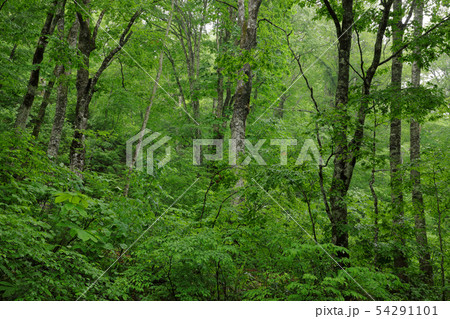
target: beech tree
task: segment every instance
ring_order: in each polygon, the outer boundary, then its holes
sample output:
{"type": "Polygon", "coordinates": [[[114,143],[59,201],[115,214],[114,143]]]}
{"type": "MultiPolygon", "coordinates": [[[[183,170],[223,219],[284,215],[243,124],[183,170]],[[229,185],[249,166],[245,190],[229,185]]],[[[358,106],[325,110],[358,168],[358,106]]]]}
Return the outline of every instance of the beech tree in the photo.
{"type": "MultiPolygon", "coordinates": [[[[84,146],[85,135],[84,131],[87,127],[89,115],[89,105],[93,96],[95,87],[100,77],[116,55],[128,41],[132,35],[131,28],[143,10],[138,9],[132,17],[122,33],[116,47],[110,51],[103,60],[100,66],[93,76],[94,77],[90,77],[89,69],[90,55],[96,48],[96,40],[101,23],[106,11],[105,9],[101,13],[92,32],[89,25],[89,17],[83,16],[83,12],[77,12],[77,17],[80,25],[79,29],[78,48],[84,64],[77,72],[77,78],[76,82],[77,92],[76,117],[74,125],[75,131],[73,140],[70,149],[70,168],[80,174],[83,170],[85,162],[85,144],[84,146]]],[[[90,0],[84,0],[84,5],[88,7],[90,0]]]]}
{"type": "MultiPolygon", "coordinates": [[[[231,132],[231,138],[236,141],[236,154],[244,153],[244,145],[247,117],[250,111],[250,104],[252,88],[252,70],[249,62],[245,62],[239,72],[238,79],[235,90],[233,112],[230,124],[231,132]]],[[[238,5],[237,22],[240,29],[240,45],[241,53],[244,57],[251,54],[252,49],[256,48],[257,40],[257,25],[258,15],[262,0],[250,0],[246,8],[244,0],[239,0],[238,5]]]]}
{"type": "MultiPolygon", "coordinates": [[[[59,64],[55,69],[59,75],[55,111],[52,129],[48,145],[47,152],[48,156],[53,157],[57,157],[63,128],[64,125],[68,100],[68,93],[70,77],[72,72],[72,69],[70,65],[64,67],[64,64],[59,64]]],[[[79,25],[78,18],[73,23],[69,31],[67,40],[70,49],[76,48],[79,25]]]]}
{"type": "MultiPolygon", "coordinates": [[[[410,173],[410,177],[412,184],[412,203],[414,214],[416,232],[415,230],[417,244],[419,248],[418,251],[421,271],[429,284],[433,281],[433,269],[431,263],[431,258],[428,244],[424,204],[421,182],[420,171],[421,164],[420,131],[420,124],[416,119],[412,118],[410,120],[410,160],[412,167],[410,173]]],[[[424,1],[419,1],[415,6],[413,11],[414,17],[414,34],[417,38],[421,35],[423,26],[424,1]]],[[[411,84],[415,87],[420,87],[421,73],[421,69],[417,60],[412,63],[411,78],[411,84]]],[[[416,46],[413,53],[420,55],[420,49],[416,46]]]]}
{"type": "Polygon", "coordinates": [[[450,272],[448,252],[450,198],[448,145],[450,80],[450,8],[442,1],[385,0],[343,1],[251,0],[92,1],[0,0],[0,240],[0,300],[213,300],[447,300],[450,272]],[[198,162],[199,138],[204,138],[202,153],[198,162]]]}
{"type": "Polygon", "coordinates": [[[41,67],[40,65],[44,57],[44,55],[48,42],[48,37],[53,34],[57,23],[62,17],[64,14],[66,0],[60,1],[54,0],[49,8],[46,19],[42,28],[38,42],[32,60],[33,69],[30,73],[30,76],[28,81],[27,90],[22,102],[18,110],[15,124],[16,128],[25,129],[30,112],[37,92],[39,81],[41,67]]]}

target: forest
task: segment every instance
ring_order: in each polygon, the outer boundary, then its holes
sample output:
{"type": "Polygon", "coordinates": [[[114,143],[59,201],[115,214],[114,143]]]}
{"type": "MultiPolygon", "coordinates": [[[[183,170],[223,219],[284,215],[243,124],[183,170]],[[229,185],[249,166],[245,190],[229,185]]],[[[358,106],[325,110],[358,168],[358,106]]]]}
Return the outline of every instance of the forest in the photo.
{"type": "Polygon", "coordinates": [[[450,263],[449,259],[450,159],[450,0],[17,0],[0,0],[0,300],[271,301],[375,301],[448,300],[450,295],[450,263]]]}

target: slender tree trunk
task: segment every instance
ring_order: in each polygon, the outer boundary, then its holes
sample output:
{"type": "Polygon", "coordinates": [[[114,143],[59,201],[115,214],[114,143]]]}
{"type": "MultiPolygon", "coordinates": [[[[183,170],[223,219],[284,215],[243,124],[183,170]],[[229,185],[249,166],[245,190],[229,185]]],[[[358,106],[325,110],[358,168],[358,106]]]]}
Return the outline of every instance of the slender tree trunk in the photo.
{"type": "Polygon", "coordinates": [[[14,45],[10,53],[9,60],[12,61],[14,60],[16,51],[18,45],[17,43],[15,44],[14,45]]]}
{"type": "MultiPolygon", "coordinates": [[[[47,151],[47,156],[55,158],[57,157],[64,124],[66,112],[68,97],[69,79],[71,75],[71,68],[65,69],[64,65],[59,65],[60,71],[59,84],[57,90],[55,113],[52,129],[48,146],[47,151]]],[[[68,43],[70,48],[75,48],[77,44],[77,38],[79,27],[79,23],[76,18],[69,32],[68,39],[68,43]]]]}
{"type": "MultiPolygon", "coordinates": [[[[46,109],[50,101],[50,97],[55,83],[55,78],[53,77],[50,81],[45,89],[42,102],[41,103],[37,117],[34,120],[34,126],[32,135],[37,139],[39,136],[41,127],[45,117],[46,109]]],[[[54,75],[57,71],[57,66],[54,71],[54,75]]]]}
{"type": "Polygon", "coordinates": [[[305,201],[307,205],[308,213],[310,218],[311,224],[311,228],[314,240],[317,244],[316,228],[315,225],[316,223],[315,218],[312,212],[311,207],[311,200],[307,194],[306,191],[301,191],[305,201]]]}
{"type": "MultiPolygon", "coordinates": [[[[193,95],[193,100],[195,101],[194,116],[194,120],[199,121],[200,114],[199,91],[199,74],[200,58],[201,40],[205,23],[206,16],[207,10],[208,0],[203,0],[203,13],[199,31],[197,36],[197,32],[195,33],[194,44],[194,59],[195,71],[195,75],[192,87],[193,95]]],[[[199,128],[196,133],[198,138],[202,135],[199,128]]]]}
{"type": "MultiPolygon", "coordinates": [[[[225,89],[224,82],[224,78],[221,67],[218,67],[217,70],[217,88],[216,88],[218,96],[216,106],[214,109],[214,114],[216,117],[216,119],[223,119],[226,105],[227,101],[226,99],[228,96],[224,98],[225,89]]],[[[221,50],[226,50],[223,46],[229,43],[231,37],[231,33],[229,29],[221,30],[219,29],[223,26],[218,22],[217,31],[218,35],[217,40],[217,51],[220,54],[226,54],[221,50]]],[[[214,134],[214,138],[219,139],[223,139],[223,132],[225,121],[221,124],[215,124],[213,127],[214,134]]],[[[234,21],[235,17],[232,8],[229,8],[229,19],[234,21]]]]}
{"type": "MultiPolygon", "coordinates": [[[[214,107],[213,112],[217,120],[223,118],[224,108],[224,77],[222,73],[222,68],[218,66],[217,71],[217,85],[216,89],[217,93],[217,102],[214,107]]],[[[220,28],[220,24],[218,20],[217,25],[217,29],[216,31],[218,35],[216,40],[217,50],[218,54],[220,54],[222,44],[227,42],[226,38],[230,31],[225,30],[225,35],[223,35],[223,31],[220,28]]],[[[223,133],[219,124],[215,124],[213,127],[214,134],[214,138],[219,139],[223,139],[223,133]]]]}
{"type": "MultiPolygon", "coordinates": [[[[190,12],[184,11],[176,2],[175,4],[176,10],[180,13],[175,18],[178,25],[179,32],[178,36],[185,56],[186,65],[188,76],[190,103],[193,113],[194,120],[198,122],[200,115],[200,102],[198,81],[199,79],[199,75],[201,40],[204,28],[208,3],[208,0],[203,0],[203,11],[201,21],[197,22],[193,20],[193,16],[190,12]],[[199,28],[196,27],[197,24],[199,28]]],[[[193,135],[197,138],[199,138],[201,134],[200,129],[196,128],[193,135]]]]}
{"type": "MultiPolygon", "coordinates": [[[[415,233],[418,249],[420,268],[426,282],[429,284],[433,284],[433,272],[430,253],[428,245],[423,195],[422,196],[420,173],[417,166],[420,166],[420,124],[413,118],[410,119],[410,156],[411,168],[410,175],[412,187],[412,207],[414,212],[415,226],[415,233]]],[[[416,24],[415,37],[420,36],[423,22],[423,2],[416,6],[414,12],[414,20],[416,24]]],[[[412,68],[411,82],[414,87],[420,87],[420,82],[421,70],[418,63],[414,61],[412,68]]],[[[416,48],[415,53],[420,55],[420,49],[416,48]]]]}
{"type": "MultiPolygon", "coordinates": [[[[24,130],[37,92],[41,67],[40,65],[43,60],[46,47],[48,43],[48,37],[53,33],[55,26],[55,21],[59,18],[55,11],[57,10],[58,2],[59,1],[55,0],[52,4],[48,13],[43,27],[41,31],[37,46],[32,61],[33,69],[31,72],[27,87],[27,91],[25,95],[22,103],[19,107],[15,123],[15,127],[24,130]]],[[[63,13],[65,9],[59,10],[58,11],[63,13]]],[[[64,8],[65,4],[63,0],[62,7],[64,8]]]]}
{"type": "MultiPolygon", "coordinates": [[[[346,169],[348,159],[347,128],[347,108],[349,88],[349,63],[352,41],[353,9],[353,0],[343,0],[342,5],[343,13],[342,26],[339,26],[339,21],[336,21],[337,35],[339,40],[338,51],[339,62],[338,63],[338,69],[337,88],[335,98],[335,106],[334,139],[335,147],[334,168],[330,190],[330,207],[331,211],[330,218],[332,229],[332,240],[333,244],[348,249],[348,226],[346,196],[349,184],[346,169]]],[[[337,254],[339,258],[346,258],[350,255],[346,252],[340,250],[337,254]]]]}
{"type": "Polygon", "coordinates": [[[289,94],[284,93],[280,98],[279,100],[278,107],[274,109],[274,116],[278,118],[282,119],[284,115],[284,105],[289,96],[289,94]]]}
{"type": "MultiPolygon", "coordinates": [[[[405,244],[404,233],[405,224],[404,219],[403,180],[402,173],[401,139],[402,133],[401,127],[402,123],[401,118],[401,105],[397,104],[394,97],[391,104],[390,143],[389,141],[390,159],[391,196],[394,227],[394,266],[400,278],[407,280],[405,273],[405,269],[408,265],[407,257],[404,248],[405,244]]],[[[393,33],[393,47],[396,48],[401,45],[404,27],[401,20],[402,16],[402,0],[395,0],[393,4],[394,14],[396,24],[393,33]]],[[[401,60],[401,54],[392,59],[391,76],[391,88],[396,91],[392,95],[400,94],[401,89],[403,64],[401,60]]]]}
{"type": "MultiPolygon", "coordinates": [[[[53,72],[52,78],[45,90],[43,100],[40,106],[37,118],[35,120],[33,132],[33,137],[38,138],[42,124],[43,123],[47,107],[50,101],[50,98],[55,82],[60,76],[64,71],[64,65],[56,65],[53,72]]],[[[60,41],[64,41],[64,29],[65,21],[64,10],[63,6],[63,11],[57,22],[57,28],[60,41]]]]}
{"type": "Polygon", "coordinates": [[[444,261],[445,256],[444,245],[442,233],[442,212],[440,206],[439,192],[436,180],[436,170],[433,166],[433,183],[435,194],[436,202],[436,206],[438,214],[438,229],[439,245],[441,258],[440,259],[441,286],[442,288],[442,300],[446,302],[446,289],[447,291],[445,276],[445,268],[444,270],[445,260],[444,261]]]}
{"type": "Polygon", "coordinates": [[[374,208],[374,256],[373,263],[376,269],[378,267],[378,248],[379,232],[378,221],[379,215],[378,200],[378,196],[374,188],[376,167],[376,133],[377,123],[376,114],[374,108],[374,124],[373,131],[372,154],[372,159],[373,163],[372,164],[371,179],[369,183],[370,190],[372,195],[374,208]]]}
{"type": "MultiPolygon", "coordinates": [[[[95,48],[95,39],[92,35],[89,26],[89,19],[85,20],[81,14],[77,12],[77,17],[80,25],[78,41],[78,45],[77,45],[83,64],[77,71],[76,85],[77,93],[76,111],[75,112],[76,116],[74,124],[74,136],[70,148],[70,168],[81,176],[81,173],[84,167],[85,155],[85,149],[84,144],[85,136],[83,132],[87,127],[88,111],[88,107],[90,100],[89,94],[90,90],[91,82],[89,78],[89,72],[90,54],[95,48]]],[[[84,5],[88,5],[90,1],[88,0],[84,0],[84,5]]]]}
{"type": "MultiPolygon", "coordinates": [[[[214,114],[217,120],[218,119],[222,119],[224,114],[224,81],[223,75],[220,68],[218,68],[217,71],[217,78],[218,76],[217,85],[217,93],[218,95],[217,102],[214,108],[214,114]]],[[[216,123],[213,127],[214,134],[214,138],[218,139],[222,139],[223,137],[223,133],[220,125],[216,123]]]]}
{"type": "MultiPolygon", "coordinates": [[[[134,155],[132,157],[131,165],[130,165],[124,190],[124,196],[128,196],[129,189],[130,185],[130,177],[131,173],[141,151],[145,130],[147,126],[148,121],[150,112],[155,98],[157,89],[159,85],[159,82],[162,72],[164,56],[164,45],[160,52],[159,59],[159,64],[157,73],[156,78],[154,83],[151,97],[150,102],[146,109],[139,137],[134,155]]],[[[175,0],[172,0],[171,10],[167,24],[163,41],[164,43],[167,38],[170,30],[174,8],[174,4],[175,0]]]]}
{"type": "MultiPolygon", "coordinates": [[[[231,137],[236,143],[236,155],[244,152],[244,142],[245,138],[246,122],[250,109],[250,101],[252,86],[252,73],[250,63],[245,63],[242,67],[239,73],[235,94],[235,99],[232,118],[230,123],[231,133],[231,137]]],[[[260,7],[262,0],[250,0],[248,3],[248,18],[245,17],[245,5],[244,0],[238,0],[238,21],[241,32],[240,49],[243,51],[250,51],[256,47],[257,31],[257,20],[260,7]]]]}

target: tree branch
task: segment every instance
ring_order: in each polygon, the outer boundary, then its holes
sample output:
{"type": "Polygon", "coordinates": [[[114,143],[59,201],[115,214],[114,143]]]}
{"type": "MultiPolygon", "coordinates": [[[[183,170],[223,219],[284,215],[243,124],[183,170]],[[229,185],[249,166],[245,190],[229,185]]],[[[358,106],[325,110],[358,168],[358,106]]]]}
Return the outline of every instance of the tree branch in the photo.
{"type": "Polygon", "coordinates": [[[233,10],[237,10],[239,9],[235,6],[224,1],[216,0],[214,1],[227,5],[229,7],[235,9],[233,10]]]}
{"type": "Polygon", "coordinates": [[[106,12],[106,9],[104,9],[100,14],[93,31],[92,39],[95,41],[98,33],[98,29],[99,29],[103,18],[106,12]]]}
{"type": "Polygon", "coordinates": [[[323,0],[324,3],[335,25],[338,36],[340,36],[340,35],[342,31],[339,20],[336,14],[336,13],[331,6],[331,5],[328,0],[323,0]]]}
{"type": "Polygon", "coordinates": [[[90,86],[91,94],[98,80],[103,72],[108,66],[114,57],[122,48],[126,44],[130,38],[132,34],[131,28],[143,10],[142,9],[138,9],[130,20],[127,26],[122,33],[117,45],[103,60],[101,65],[92,79],[90,86]]]}
{"type": "Polygon", "coordinates": [[[1,4],[0,8],[0,12],[2,10],[7,1],[8,0],[6,0],[1,4]]]}
{"type": "Polygon", "coordinates": [[[408,13],[408,15],[404,23],[403,24],[403,28],[405,28],[409,22],[412,16],[414,9],[416,5],[416,0],[413,0],[411,4],[410,9],[408,13]]]}
{"type": "Polygon", "coordinates": [[[431,28],[420,36],[412,40],[405,44],[393,54],[388,58],[379,63],[379,67],[380,66],[388,62],[393,58],[397,56],[405,49],[418,40],[429,35],[430,33],[442,25],[446,23],[450,20],[450,16],[446,16],[448,17],[443,18],[440,22],[431,28]]]}
{"type": "MultiPolygon", "coordinates": [[[[259,22],[263,21],[267,22],[273,26],[279,29],[285,33],[287,33],[287,31],[275,24],[269,20],[265,18],[261,19],[259,19],[258,22],[258,28],[259,26],[259,22]]],[[[289,34],[290,34],[293,32],[291,31],[289,34]]]]}
{"type": "Polygon", "coordinates": [[[364,78],[366,77],[365,73],[364,66],[363,54],[360,40],[360,36],[358,31],[356,27],[355,28],[355,32],[357,36],[357,42],[359,50],[360,56],[360,66],[362,74],[364,78]]]}

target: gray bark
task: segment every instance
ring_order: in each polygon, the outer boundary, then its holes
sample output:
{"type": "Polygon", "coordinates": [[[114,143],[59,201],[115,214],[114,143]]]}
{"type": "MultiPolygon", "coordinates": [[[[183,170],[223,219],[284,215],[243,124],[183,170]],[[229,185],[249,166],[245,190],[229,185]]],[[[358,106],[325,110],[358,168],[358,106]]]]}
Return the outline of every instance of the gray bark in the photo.
{"type": "Polygon", "coordinates": [[[434,193],[436,201],[436,207],[438,215],[438,235],[439,239],[440,257],[440,267],[441,279],[442,297],[442,301],[446,301],[446,293],[447,287],[446,289],[445,268],[444,269],[445,261],[445,254],[443,237],[442,226],[442,219],[443,215],[440,206],[440,197],[437,183],[436,178],[436,167],[433,167],[433,179],[434,193]]]}
{"type": "MultiPolygon", "coordinates": [[[[229,84],[226,91],[227,95],[224,99],[225,88],[224,83],[224,77],[222,73],[222,68],[218,67],[217,70],[217,96],[218,94],[217,102],[214,108],[213,112],[217,119],[223,119],[226,107],[228,107],[230,91],[229,84]]],[[[228,44],[231,38],[231,34],[230,30],[226,29],[222,31],[220,23],[218,23],[217,31],[218,35],[217,40],[217,51],[220,52],[225,49],[223,49],[224,44],[228,44]]],[[[217,124],[213,127],[214,134],[214,138],[219,139],[223,139],[223,131],[225,124],[225,119],[221,125],[217,124]]],[[[229,8],[229,17],[232,21],[236,18],[232,9],[233,8],[229,8]]]]}
{"type": "MultiPolygon", "coordinates": [[[[337,86],[335,98],[335,107],[334,138],[335,146],[334,168],[330,191],[330,206],[331,212],[329,216],[332,227],[332,241],[334,245],[346,248],[348,248],[347,209],[346,199],[345,199],[349,183],[349,177],[346,170],[348,160],[347,156],[348,152],[346,115],[349,90],[349,63],[352,41],[353,7],[353,0],[342,0],[343,17],[341,25],[334,11],[326,0],[325,4],[335,24],[338,41],[338,71],[337,86]]],[[[340,258],[347,258],[349,253],[340,251],[337,256],[340,258]]]]}
{"type": "MultiPolygon", "coordinates": [[[[83,65],[77,70],[76,87],[77,90],[76,115],[74,126],[75,131],[74,134],[70,149],[70,168],[81,176],[81,173],[84,167],[85,153],[85,149],[84,144],[85,136],[83,132],[87,127],[88,107],[90,100],[90,92],[91,82],[89,78],[89,70],[90,54],[95,48],[95,39],[91,33],[89,26],[89,19],[84,19],[81,13],[77,12],[77,18],[79,22],[79,34],[77,46],[83,62],[83,65]]],[[[84,0],[83,3],[85,6],[89,5],[90,0],[84,0]]],[[[100,25],[101,21],[97,24],[100,25]]]]}
{"type": "MultiPolygon", "coordinates": [[[[391,197],[394,228],[394,266],[400,278],[407,280],[404,270],[408,264],[407,257],[404,251],[405,240],[403,234],[405,225],[404,220],[403,180],[401,167],[402,163],[401,148],[401,140],[402,132],[401,127],[402,123],[401,118],[401,105],[396,104],[395,94],[400,94],[402,78],[403,64],[401,61],[401,53],[392,59],[391,76],[391,86],[394,91],[391,105],[390,142],[389,140],[390,161],[391,197]]],[[[393,7],[394,11],[395,23],[392,39],[394,48],[398,47],[402,42],[404,30],[404,26],[401,20],[402,16],[402,0],[394,0],[393,7]]]]}
{"type": "MultiPolygon", "coordinates": [[[[339,68],[335,98],[336,120],[333,124],[334,131],[335,153],[333,174],[329,194],[330,208],[327,213],[332,225],[332,240],[335,245],[348,248],[347,209],[345,198],[351,182],[355,166],[360,154],[364,133],[364,124],[368,108],[366,98],[362,100],[356,119],[356,127],[353,138],[349,143],[347,139],[347,108],[349,84],[349,61],[351,46],[351,35],[353,20],[352,1],[342,1],[343,13],[342,27],[336,14],[328,1],[324,0],[325,5],[334,22],[339,43],[339,68]]],[[[382,15],[378,25],[378,29],[375,42],[372,61],[368,69],[364,72],[363,97],[369,94],[373,78],[380,64],[383,40],[387,25],[393,0],[383,3],[382,15]]],[[[337,257],[348,257],[347,253],[340,253],[337,257]]],[[[329,206],[324,193],[325,207],[329,206]]]]}
{"type": "MultiPolygon", "coordinates": [[[[59,83],[57,90],[55,113],[52,129],[48,146],[47,151],[47,156],[55,158],[57,157],[63,129],[65,119],[68,97],[69,79],[71,75],[71,70],[69,66],[67,69],[63,65],[59,65],[60,72],[59,83]]],[[[79,26],[78,20],[75,20],[69,32],[68,37],[68,43],[70,48],[75,48],[77,44],[77,38],[79,26]]]]}
{"type": "Polygon", "coordinates": [[[284,114],[284,105],[289,96],[289,94],[284,93],[279,99],[278,107],[274,108],[274,112],[273,112],[275,117],[280,119],[283,118],[284,114]]]}
{"type": "MultiPolygon", "coordinates": [[[[42,102],[41,103],[37,116],[32,122],[34,122],[34,126],[32,134],[36,139],[39,137],[41,127],[44,120],[47,107],[50,102],[51,93],[52,93],[55,82],[55,78],[53,77],[49,82],[45,89],[42,102]]],[[[58,70],[56,66],[54,70],[54,74],[55,76],[57,71],[58,73],[58,70]]]]}
{"type": "MultiPolygon", "coordinates": [[[[142,9],[138,9],[135,13],[122,33],[117,45],[103,60],[101,65],[91,79],[89,73],[89,60],[91,52],[95,49],[95,41],[99,27],[105,11],[102,11],[94,29],[92,33],[89,27],[89,19],[85,20],[81,14],[77,11],[77,15],[80,25],[78,44],[78,48],[83,60],[84,65],[78,69],[76,82],[77,94],[75,129],[74,135],[70,149],[70,168],[80,176],[84,168],[85,160],[85,144],[84,146],[85,137],[84,132],[87,128],[87,124],[89,116],[89,106],[93,96],[95,87],[101,75],[110,64],[115,56],[129,40],[132,34],[130,30],[132,26],[141,13],[142,9]]],[[[91,0],[84,0],[84,4],[88,5],[91,0]]]]}
{"type": "MultiPolygon", "coordinates": [[[[185,57],[186,65],[188,76],[190,98],[190,102],[193,112],[194,119],[198,122],[200,114],[199,89],[198,84],[199,72],[200,58],[201,40],[204,29],[208,0],[203,0],[203,11],[200,23],[197,23],[193,19],[192,12],[183,12],[182,8],[177,4],[174,5],[179,13],[175,18],[178,25],[179,32],[177,35],[179,38],[185,57]]],[[[200,131],[197,129],[195,133],[196,137],[200,137],[200,131]]]]}
{"type": "MultiPolygon", "coordinates": [[[[52,78],[45,90],[43,100],[40,106],[39,110],[38,115],[34,122],[33,137],[38,138],[42,124],[43,123],[47,107],[50,101],[50,97],[56,80],[64,71],[63,65],[56,65],[53,72],[52,78]]],[[[62,14],[59,18],[57,22],[57,27],[59,38],[62,42],[64,39],[64,28],[65,20],[64,11],[64,7],[62,7],[62,14]]]]}
{"type": "Polygon", "coordinates": [[[369,182],[369,187],[372,195],[374,208],[374,239],[373,243],[374,249],[374,254],[373,263],[376,268],[378,268],[378,263],[379,251],[378,246],[379,234],[379,230],[378,223],[379,215],[378,196],[375,190],[374,185],[375,181],[376,163],[376,135],[377,123],[376,112],[374,108],[374,122],[373,131],[372,154],[372,158],[373,164],[372,162],[371,178],[369,182]]]}
{"type": "Polygon", "coordinates": [[[41,67],[40,65],[43,60],[45,51],[48,43],[48,38],[53,32],[56,26],[56,22],[64,12],[65,0],[61,2],[56,0],[52,2],[52,4],[48,13],[43,27],[41,31],[37,46],[35,50],[32,62],[33,68],[31,72],[27,87],[27,91],[21,104],[18,111],[15,123],[15,127],[24,130],[26,126],[29,115],[37,92],[41,67]],[[58,13],[54,13],[57,9],[58,13]],[[59,10],[57,8],[59,3],[59,10]]]}
{"type": "MultiPolygon", "coordinates": [[[[411,167],[410,176],[412,187],[412,206],[414,214],[415,224],[415,233],[418,250],[420,269],[426,282],[429,284],[433,284],[433,272],[430,253],[428,245],[423,197],[421,189],[421,183],[420,172],[418,168],[420,165],[420,124],[413,118],[410,119],[410,157],[411,167]]],[[[415,7],[414,14],[414,20],[416,24],[415,36],[420,36],[423,22],[423,3],[421,3],[415,7]]],[[[411,82],[414,87],[420,87],[420,82],[421,70],[417,61],[415,61],[412,66],[411,82]]],[[[420,54],[419,48],[415,48],[415,53],[420,54]]]]}
{"type": "MultiPolygon", "coordinates": [[[[236,141],[236,153],[239,154],[244,152],[244,145],[246,124],[246,120],[250,110],[250,102],[252,86],[252,73],[250,64],[246,62],[239,71],[239,77],[236,88],[234,100],[234,105],[232,118],[230,123],[231,133],[231,138],[236,141]]],[[[250,51],[256,47],[257,29],[257,21],[259,10],[262,0],[250,0],[248,4],[248,19],[245,18],[245,5],[244,0],[238,0],[238,21],[241,32],[240,49],[243,51],[250,51]]]]}

